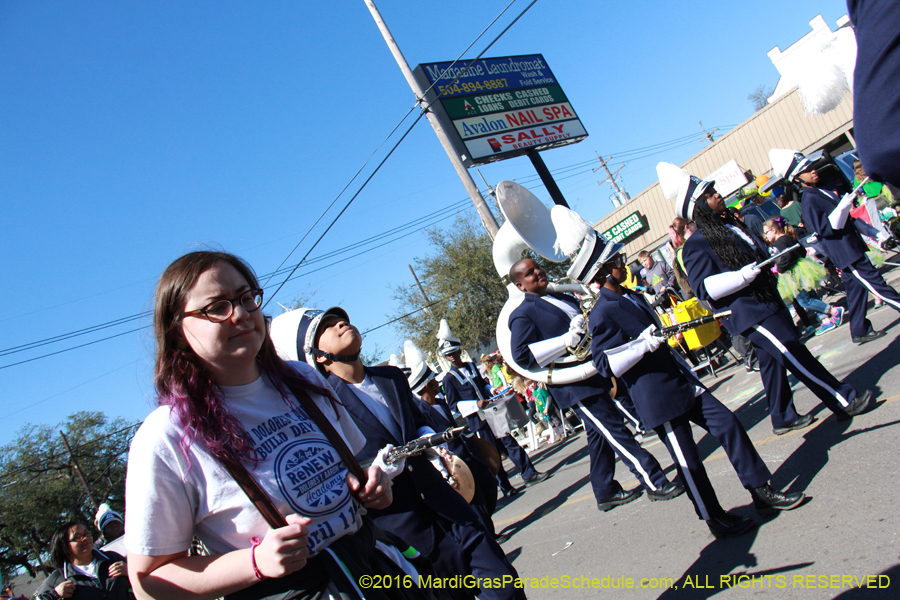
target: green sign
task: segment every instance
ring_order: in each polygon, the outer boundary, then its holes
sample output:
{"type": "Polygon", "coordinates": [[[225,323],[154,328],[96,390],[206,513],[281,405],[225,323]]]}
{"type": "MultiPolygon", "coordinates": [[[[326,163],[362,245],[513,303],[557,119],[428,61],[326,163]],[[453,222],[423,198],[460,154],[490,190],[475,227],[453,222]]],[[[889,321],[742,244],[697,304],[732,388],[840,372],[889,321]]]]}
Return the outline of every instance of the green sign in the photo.
{"type": "Polygon", "coordinates": [[[542,105],[566,102],[567,98],[559,85],[548,85],[547,86],[518,90],[503,90],[495,93],[488,90],[479,94],[453,98],[441,98],[441,103],[452,120],[496,112],[529,108],[542,105]]]}
{"type": "Polygon", "coordinates": [[[603,233],[604,237],[615,243],[625,239],[640,231],[644,226],[643,222],[638,212],[634,212],[624,219],[603,233]]]}

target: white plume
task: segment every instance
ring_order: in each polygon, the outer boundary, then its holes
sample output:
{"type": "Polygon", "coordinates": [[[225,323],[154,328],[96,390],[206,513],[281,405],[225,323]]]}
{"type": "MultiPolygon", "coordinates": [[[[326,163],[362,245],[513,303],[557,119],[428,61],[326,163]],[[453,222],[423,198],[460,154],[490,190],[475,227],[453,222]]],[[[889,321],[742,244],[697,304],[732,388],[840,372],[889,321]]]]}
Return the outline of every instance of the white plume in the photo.
{"type": "Polygon", "coordinates": [[[659,162],[656,168],[661,190],[665,199],[673,200],[678,197],[679,188],[682,180],[685,176],[689,177],[688,173],[679,167],[673,164],[665,162],[659,162]]]}
{"type": "Polygon", "coordinates": [[[453,336],[448,323],[445,319],[441,319],[438,333],[437,334],[437,339],[443,341],[448,341],[459,342],[460,340],[453,336]]]}
{"type": "Polygon", "coordinates": [[[404,366],[404,364],[396,354],[391,354],[389,358],[389,365],[400,368],[404,366]]]}
{"type": "Polygon", "coordinates": [[[839,105],[848,86],[848,80],[852,82],[852,72],[848,75],[840,66],[846,63],[846,57],[840,55],[847,52],[844,44],[836,45],[830,40],[807,49],[801,59],[795,61],[791,73],[798,85],[803,105],[808,114],[824,115],[839,105]]]}
{"type": "Polygon", "coordinates": [[[416,366],[427,362],[427,356],[412,340],[406,340],[404,343],[404,355],[407,367],[411,368],[415,373],[416,369],[416,366]]]}
{"type": "Polygon", "coordinates": [[[796,150],[773,148],[769,152],[769,160],[774,174],[782,178],[784,178],[787,174],[786,172],[792,161],[796,150]]]}
{"type": "Polygon", "coordinates": [[[590,224],[577,213],[561,205],[555,205],[550,211],[551,218],[557,237],[554,247],[556,251],[571,257],[576,254],[581,247],[584,239],[594,230],[590,224]]]}

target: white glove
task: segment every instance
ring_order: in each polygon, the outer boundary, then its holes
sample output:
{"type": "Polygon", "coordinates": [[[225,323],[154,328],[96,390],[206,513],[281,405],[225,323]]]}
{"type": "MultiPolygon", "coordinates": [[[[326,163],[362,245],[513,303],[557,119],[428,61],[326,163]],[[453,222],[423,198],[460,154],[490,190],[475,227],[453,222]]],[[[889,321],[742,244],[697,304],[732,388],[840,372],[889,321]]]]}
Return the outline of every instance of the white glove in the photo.
{"type": "Polygon", "coordinates": [[[614,376],[620,377],[640,361],[646,354],[655,351],[665,340],[652,334],[656,329],[656,325],[652,325],[647,328],[636,338],[618,347],[604,351],[607,361],[614,376]]]}
{"type": "Polygon", "coordinates": [[[844,227],[847,221],[853,205],[854,194],[846,194],[840,201],[835,209],[829,214],[828,219],[832,229],[840,229],[844,227]]]}
{"type": "Polygon", "coordinates": [[[579,314],[572,318],[570,322],[569,328],[569,332],[575,332],[580,334],[584,334],[586,332],[585,327],[585,320],[583,314],[579,314]]]}
{"type": "Polygon", "coordinates": [[[388,452],[389,452],[395,448],[392,444],[388,444],[378,452],[372,464],[381,468],[391,480],[401,473],[405,467],[405,458],[399,460],[388,465],[383,461],[388,452]]]}
{"type": "Polygon", "coordinates": [[[561,335],[560,339],[565,342],[566,347],[570,347],[569,348],[577,346],[581,339],[582,333],[575,331],[571,330],[561,335]]]}
{"type": "Polygon", "coordinates": [[[744,267],[737,271],[728,271],[720,273],[707,277],[703,282],[708,294],[714,301],[730,295],[746,287],[761,271],[757,265],[754,263],[744,267]]]}
{"type": "Polygon", "coordinates": [[[755,262],[741,268],[739,272],[745,283],[748,284],[752,282],[761,272],[761,270],[758,266],[756,262],[755,262]]]}
{"type": "Polygon", "coordinates": [[[837,207],[839,208],[852,207],[853,202],[856,198],[856,194],[852,193],[848,193],[843,196],[839,202],[837,207]]]}
{"type": "Polygon", "coordinates": [[[664,338],[653,334],[657,331],[656,325],[651,325],[642,331],[638,338],[644,342],[647,352],[653,352],[661,346],[665,340],[664,338]]]}

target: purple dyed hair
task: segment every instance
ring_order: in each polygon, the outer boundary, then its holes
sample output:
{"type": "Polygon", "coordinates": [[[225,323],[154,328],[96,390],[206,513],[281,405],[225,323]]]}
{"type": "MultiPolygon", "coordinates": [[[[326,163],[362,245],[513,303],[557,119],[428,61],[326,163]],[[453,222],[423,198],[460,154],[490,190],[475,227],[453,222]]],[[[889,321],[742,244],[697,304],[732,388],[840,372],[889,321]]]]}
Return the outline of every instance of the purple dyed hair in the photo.
{"type": "MultiPolygon", "coordinates": [[[[177,259],[164,271],[157,285],[154,315],[154,329],[157,347],[154,381],[160,405],[171,406],[184,431],[179,446],[187,459],[190,445],[199,439],[211,454],[220,460],[231,462],[243,459],[255,460],[252,444],[244,428],[227,410],[222,393],[213,378],[187,344],[182,331],[182,313],[189,293],[204,272],[220,261],[230,264],[245,278],[250,288],[259,288],[258,280],[250,266],[240,258],[229,253],[212,251],[200,251],[187,254],[177,259]]],[[[271,340],[267,334],[257,357],[260,369],[273,383],[289,407],[297,409],[297,404],[287,392],[286,381],[311,392],[329,398],[333,403],[337,401],[332,391],[306,379],[285,363],[277,354],[271,340]]]]}

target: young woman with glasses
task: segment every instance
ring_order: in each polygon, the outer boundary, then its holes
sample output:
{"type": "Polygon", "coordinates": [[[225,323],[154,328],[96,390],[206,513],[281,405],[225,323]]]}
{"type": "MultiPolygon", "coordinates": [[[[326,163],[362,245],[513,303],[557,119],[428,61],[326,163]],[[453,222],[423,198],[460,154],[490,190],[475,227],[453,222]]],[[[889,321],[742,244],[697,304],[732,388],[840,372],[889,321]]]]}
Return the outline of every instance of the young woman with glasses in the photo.
{"type": "Polygon", "coordinates": [[[391,504],[390,482],[381,467],[370,466],[364,486],[349,473],[330,440],[308,416],[288,388],[305,390],[354,454],[366,440],[319,374],[307,365],[280,360],[268,335],[266,319],[261,312],[262,292],[252,269],[238,257],[223,252],[193,252],[174,261],[163,274],[156,289],[154,327],[157,346],[155,382],[159,406],[145,421],[134,438],[130,451],[126,488],[127,504],[125,544],[129,554],[128,570],[138,598],[215,598],[231,594],[241,598],[258,598],[291,589],[290,598],[329,598],[346,592],[362,574],[395,573],[376,551],[373,528],[361,508],[385,508],[391,504]],[[287,526],[272,529],[226,468],[227,464],[243,466],[286,518],[287,526]],[[210,556],[187,556],[194,535],[206,543],[210,556]]]}

